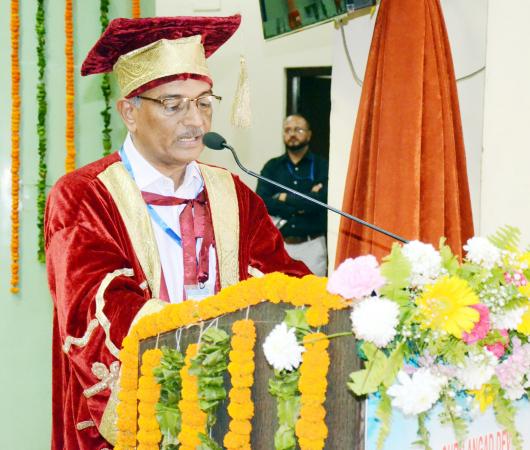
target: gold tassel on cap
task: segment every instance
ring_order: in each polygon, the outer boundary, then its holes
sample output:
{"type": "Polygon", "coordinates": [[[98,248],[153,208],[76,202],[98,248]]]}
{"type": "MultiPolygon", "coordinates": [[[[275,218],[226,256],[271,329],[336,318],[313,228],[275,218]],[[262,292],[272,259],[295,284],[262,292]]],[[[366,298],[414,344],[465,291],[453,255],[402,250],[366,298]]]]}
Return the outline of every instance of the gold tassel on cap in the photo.
{"type": "Polygon", "coordinates": [[[238,83],[232,107],[231,123],[234,127],[243,128],[250,128],[251,124],[251,116],[250,93],[248,74],[245,57],[241,55],[240,60],[240,70],[238,83]]]}

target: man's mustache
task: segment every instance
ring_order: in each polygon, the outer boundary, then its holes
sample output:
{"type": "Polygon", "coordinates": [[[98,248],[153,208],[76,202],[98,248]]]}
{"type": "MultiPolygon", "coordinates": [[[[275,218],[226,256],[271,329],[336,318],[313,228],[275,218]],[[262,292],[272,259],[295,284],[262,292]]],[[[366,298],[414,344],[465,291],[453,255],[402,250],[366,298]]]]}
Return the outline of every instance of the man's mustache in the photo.
{"type": "Polygon", "coordinates": [[[178,139],[190,139],[200,137],[202,137],[205,133],[204,129],[201,127],[199,127],[190,126],[185,129],[185,131],[177,136],[178,139]]]}

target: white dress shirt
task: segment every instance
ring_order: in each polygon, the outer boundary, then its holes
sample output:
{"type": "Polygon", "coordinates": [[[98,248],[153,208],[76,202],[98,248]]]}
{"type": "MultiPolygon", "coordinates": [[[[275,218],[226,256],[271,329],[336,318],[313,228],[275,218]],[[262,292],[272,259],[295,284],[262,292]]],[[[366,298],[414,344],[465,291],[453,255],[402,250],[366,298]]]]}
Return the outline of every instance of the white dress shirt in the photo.
{"type": "MultiPolygon", "coordinates": [[[[183,182],[179,188],[175,190],[173,180],[162,174],[149,163],[136,149],[130,134],[128,134],[123,145],[123,149],[129,161],[135,181],[140,190],[166,196],[172,196],[185,199],[194,199],[204,188],[204,182],[197,163],[193,161],[187,165],[183,182]]],[[[183,248],[174,240],[151,218],[165,280],[171,303],[177,303],[183,301],[184,274],[183,263],[183,248]]],[[[179,217],[186,205],[164,206],[152,205],[154,209],[168,226],[181,237],[179,217]]],[[[205,285],[205,289],[214,292],[216,276],[216,256],[214,246],[209,247],[209,278],[205,285]]],[[[198,257],[201,248],[202,238],[198,238],[196,249],[198,257]]]]}

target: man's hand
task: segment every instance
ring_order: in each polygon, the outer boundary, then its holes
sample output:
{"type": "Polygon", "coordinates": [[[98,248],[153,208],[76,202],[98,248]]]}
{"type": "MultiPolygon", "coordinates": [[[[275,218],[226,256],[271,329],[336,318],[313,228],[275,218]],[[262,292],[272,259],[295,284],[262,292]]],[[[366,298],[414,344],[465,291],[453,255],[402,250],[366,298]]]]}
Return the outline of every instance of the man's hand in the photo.
{"type": "Polygon", "coordinates": [[[283,192],[279,194],[278,199],[279,201],[284,202],[286,201],[287,197],[287,193],[283,192]]]}
{"type": "Polygon", "coordinates": [[[312,187],[311,192],[317,193],[323,188],[323,184],[321,183],[320,183],[316,184],[316,185],[312,187]]]}

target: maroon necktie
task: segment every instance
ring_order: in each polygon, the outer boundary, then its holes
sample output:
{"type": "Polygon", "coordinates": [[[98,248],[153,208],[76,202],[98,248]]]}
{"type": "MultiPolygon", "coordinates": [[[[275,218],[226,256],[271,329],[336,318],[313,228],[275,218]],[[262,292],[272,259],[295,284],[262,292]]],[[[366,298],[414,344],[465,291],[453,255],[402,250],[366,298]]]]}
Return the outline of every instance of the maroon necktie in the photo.
{"type": "Polygon", "coordinates": [[[195,199],[185,199],[146,192],[142,192],[142,197],[147,204],[155,206],[172,206],[186,204],[179,217],[183,254],[184,280],[184,285],[194,285],[207,282],[209,275],[209,246],[214,244],[214,239],[213,228],[204,191],[200,192],[195,199]],[[196,239],[202,238],[199,260],[197,260],[196,247],[196,239]]]}

